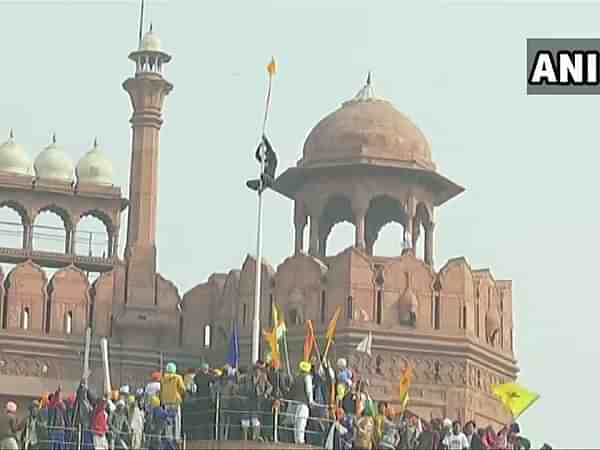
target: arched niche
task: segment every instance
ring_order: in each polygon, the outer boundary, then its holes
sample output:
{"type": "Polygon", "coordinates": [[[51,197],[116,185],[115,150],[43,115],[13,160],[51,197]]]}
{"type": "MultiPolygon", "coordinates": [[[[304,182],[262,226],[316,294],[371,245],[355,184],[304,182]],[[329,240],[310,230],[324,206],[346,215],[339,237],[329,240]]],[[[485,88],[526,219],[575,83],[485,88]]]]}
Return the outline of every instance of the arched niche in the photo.
{"type": "Polygon", "coordinates": [[[72,265],[56,272],[50,281],[48,288],[49,294],[49,324],[48,331],[52,334],[81,336],[85,334],[85,330],[89,323],[91,311],[90,292],[90,286],[86,274],[80,269],[72,265]],[[68,328],[69,317],[71,317],[71,326],[70,331],[68,328]]]}
{"type": "Polygon", "coordinates": [[[41,333],[45,330],[47,302],[47,279],[44,270],[31,261],[27,261],[17,265],[7,274],[5,282],[5,290],[3,314],[3,327],[7,329],[23,329],[24,321],[23,319],[26,312],[28,316],[27,331],[32,331],[41,333]]]}

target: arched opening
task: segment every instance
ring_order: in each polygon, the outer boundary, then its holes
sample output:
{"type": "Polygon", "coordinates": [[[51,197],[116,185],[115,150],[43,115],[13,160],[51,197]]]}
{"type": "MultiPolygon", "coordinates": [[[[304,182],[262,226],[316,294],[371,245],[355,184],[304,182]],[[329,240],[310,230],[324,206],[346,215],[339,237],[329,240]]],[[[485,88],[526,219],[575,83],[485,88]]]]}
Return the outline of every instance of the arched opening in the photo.
{"type": "Polygon", "coordinates": [[[211,325],[207,324],[204,328],[203,342],[203,346],[206,348],[210,348],[211,344],[211,340],[212,336],[211,335],[212,331],[211,329],[211,325]]]}
{"type": "Polygon", "coordinates": [[[81,218],[77,224],[74,251],[76,255],[99,257],[105,258],[111,255],[109,234],[107,225],[101,220],[94,215],[90,214],[81,218]]]}
{"type": "Polygon", "coordinates": [[[35,220],[33,227],[33,250],[65,254],[68,252],[68,238],[67,228],[64,220],[58,213],[53,210],[46,210],[39,213],[35,220]]]}
{"type": "Polygon", "coordinates": [[[404,227],[400,224],[396,222],[390,222],[382,227],[379,232],[376,240],[374,244],[372,253],[374,256],[393,257],[401,255],[403,250],[403,238],[404,227]]]}
{"type": "Polygon", "coordinates": [[[388,195],[381,195],[372,199],[369,204],[369,208],[366,215],[365,228],[365,241],[368,253],[379,256],[398,256],[402,254],[404,238],[404,231],[408,222],[408,216],[400,201],[388,195]]]}
{"type": "Polygon", "coordinates": [[[381,288],[378,288],[376,291],[375,313],[376,322],[379,326],[382,322],[383,316],[383,292],[381,288]]]}
{"type": "Polygon", "coordinates": [[[348,222],[334,224],[328,234],[324,247],[326,252],[324,256],[333,256],[338,254],[348,248],[353,246],[355,238],[355,229],[354,225],[348,222]]]}
{"type": "Polygon", "coordinates": [[[72,311],[68,311],[65,315],[64,330],[65,334],[69,335],[72,334],[73,317],[73,313],[72,311]]]}
{"type": "Polygon", "coordinates": [[[353,297],[351,296],[350,295],[347,299],[346,311],[347,319],[348,320],[353,320],[353,297]]]}
{"type": "Polygon", "coordinates": [[[25,306],[22,310],[21,317],[21,329],[26,330],[28,330],[30,326],[30,308],[25,306]]]}
{"type": "Polygon", "coordinates": [[[319,224],[319,253],[323,256],[329,256],[334,255],[354,245],[356,236],[351,201],[345,196],[338,195],[329,199],[323,209],[319,224]],[[334,227],[336,231],[332,233],[334,227]]]}
{"type": "Polygon", "coordinates": [[[24,247],[24,240],[25,228],[23,224],[24,223],[25,213],[18,205],[10,203],[4,203],[0,208],[0,247],[20,249],[24,247]]]}

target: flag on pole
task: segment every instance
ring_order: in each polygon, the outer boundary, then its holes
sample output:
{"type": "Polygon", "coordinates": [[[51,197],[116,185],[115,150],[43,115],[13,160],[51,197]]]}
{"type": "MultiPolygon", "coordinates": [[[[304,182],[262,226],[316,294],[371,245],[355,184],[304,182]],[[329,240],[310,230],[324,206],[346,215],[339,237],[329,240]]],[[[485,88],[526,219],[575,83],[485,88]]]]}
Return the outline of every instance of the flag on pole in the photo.
{"type": "Polygon", "coordinates": [[[401,377],[400,382],[400,402],[404,410],[409,400],[409,389],[412,382],[413,373],[411,367],[407,366],[404,370],[401,377]]]}
{"type": "Polygon", "coordinates": [[[367,336],[357,345],[356,350],[357,352],[361,352],[366,353],[370,356],[371,356],[372,341],[372,334],[370,331],[367,336]]]}
{"type": "Polygon", "coordinates": [[[277,369],[281,367],[281,360],[278,341],[275,328],[270,331],[263,331],[263,335],[271,351],[272,365],[273,368],[277,369]]]}
{"type": "Polygon", "coordinates": [[[227,356],[226,361],[232,368],[239,368],[240,354],[239,337],[237,325],[237,322],[234,322],[233,325],[229,343],[229,347],[227,356]]]}
{"type": "Polygon", "coordinates": [[[277,339],[281,339],[287,330],[285,322],[283,313],[281,309],[277,304],[273,304],[273,311],[272,309],[273,318],[274,330],[276,330],[277,339]]]}
{"type": "Polygon", "coordinates": [[[335,336],[336,330],[337,322],[339,318],[342,308],[341,306],[338,306],[328,326],[325,334],[326,340],[326,345],[323,357],[323,361],[327,359],[328,352],[335,336]]]}
{"type": "Polygon", "coordinates": [[[316,339],[315,338],[313,326],[311,320],[306,320],[307,327],[305,340],[304,345],[304,361],[310,361],[310,357],[314,348],[316,339]]]}
{"type": "Polygon", "coordinates": [[[272,58],[268,65],[267,66],[267,70],[270,76],[270,77],[274,76],[277,70],[277,67],[276,62],[274,57],[272,57],[272,58]]]}
{"type": "Polygon", "coordinates": [[[513,418],[516,419],[521,415],[534,403],[540,398],[539,394],[529,391],[523,387],[516,383],[506,383],[502,384],[495,384],[490,387],[494,395],[499,398],[504,405],[510,412],[513,418]]]}

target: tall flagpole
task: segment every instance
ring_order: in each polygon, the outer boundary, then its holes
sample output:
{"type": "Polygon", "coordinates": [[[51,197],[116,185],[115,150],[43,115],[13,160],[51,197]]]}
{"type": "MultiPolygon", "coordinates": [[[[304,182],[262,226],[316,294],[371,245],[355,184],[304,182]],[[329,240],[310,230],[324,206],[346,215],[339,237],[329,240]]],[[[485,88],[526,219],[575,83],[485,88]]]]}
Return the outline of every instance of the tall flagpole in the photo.
{"type": "Polygon", "coordinates": [[[262,261],[262,233],[263,211],[263,201],[262,196],[264,188],[263,181],[263,175],[265,168],[265,146],[263,139],[265,133],[270,105],[272,84],[272,79],[276,69],[274,57],[266,68],[269,74],[269,81],[262,130],[260,149],[260,168],[258,180],[258,188],[257,192],[258,198],[257,240],[256,265],[255,295],[254,302],[254,312],[252,332],[252,364],[256,363],[259,359],[260,335],[260,311],[261,289],[262,261]]]}

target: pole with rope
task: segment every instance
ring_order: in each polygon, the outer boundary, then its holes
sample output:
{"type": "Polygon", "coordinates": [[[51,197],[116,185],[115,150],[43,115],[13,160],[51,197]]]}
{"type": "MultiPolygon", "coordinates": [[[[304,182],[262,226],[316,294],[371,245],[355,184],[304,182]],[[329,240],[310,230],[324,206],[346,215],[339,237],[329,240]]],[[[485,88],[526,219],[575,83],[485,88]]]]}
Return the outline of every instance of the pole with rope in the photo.
{"type": "Polygon", "coordinates": [[[262,231],[263,207],[262,194],[265,188],[263,184],[263,176],[265,168],[265,150],[264,138],[270,106],[272,86],[272,80],[276,70],[276,65],[273,57],[271,61],[268,65],[267,70],[269,75],[268,86],[261,136],[261,143],[259,148],[260,156],[260,170],[258,180],[258,190],[257,188],[258,202],[257,236],[256,271],[254,309],[252,332],[252,364],[256,363],[259,359],[260,335],[260,313],[262,254],[262,231]]]}

